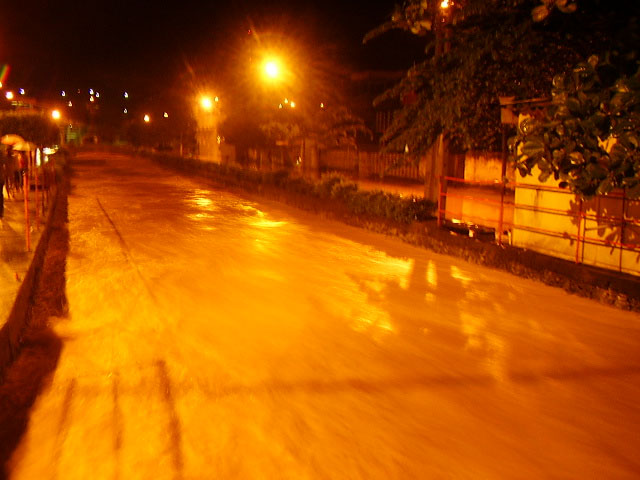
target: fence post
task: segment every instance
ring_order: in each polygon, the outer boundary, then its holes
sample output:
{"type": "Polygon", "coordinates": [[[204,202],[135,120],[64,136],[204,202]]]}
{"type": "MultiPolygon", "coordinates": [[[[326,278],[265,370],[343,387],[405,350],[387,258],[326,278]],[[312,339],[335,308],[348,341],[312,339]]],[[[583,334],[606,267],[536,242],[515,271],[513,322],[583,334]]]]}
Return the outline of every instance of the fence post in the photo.
{"type": "Polygon", "coordinates": [[[27,169],[22,173],[23,179],[23,188],[25,215],[25,234],[26,248],[29,253],[30,250],[30,231],[29,208],[29,178],[28,180],[29,173],[27,169]]]}
{"type": "Polygon", "coordinates": [[[35,160],[32,165],[33,169],[35,182],[34,201],[35,210],[36,228],[38,231],[40,228],[40,217],[38,207],[38,189],[39,183],[37,166],[35,160]]]}
{"type": "Polygon", "coordinates": [[[501,247],[503,245],[502,240],[504,228],[503,226],[504,216],[504,204],[505,192],[506,188],[504,175],[502,179],[501,199],[500,203],[499,222],[498,226],[499,230],[498,239],[498,243],[501,247]]]}
{"type": "Polygon", "coordinates": [[[620,231],[620,246],[619,271],[622,272],[623,255],[625,240],[624,236],[626,223],[627,219],[626,218],[626,187],[623,187],[622,196],[622,215],[620,231]]]}
{"type": "Polygon", "coordinates": [[[577,235],[576,240],[576,256],[575,263],[580,263],[579,255],[580,249],[580,244],[582,239],[581,230],[583,215],[583,201],[581,197],[579,200],[578,223],[577,235]]]}
{"type": "Polygon", "coordinates": [[[445,181],[445,177],[440,177],[439,187],[439,191],[437,205],[438,214],[437,217],[437,223],[438,227],[441,227],[443,223],[442,214],[442,206],[443,186],[445,181]]]}

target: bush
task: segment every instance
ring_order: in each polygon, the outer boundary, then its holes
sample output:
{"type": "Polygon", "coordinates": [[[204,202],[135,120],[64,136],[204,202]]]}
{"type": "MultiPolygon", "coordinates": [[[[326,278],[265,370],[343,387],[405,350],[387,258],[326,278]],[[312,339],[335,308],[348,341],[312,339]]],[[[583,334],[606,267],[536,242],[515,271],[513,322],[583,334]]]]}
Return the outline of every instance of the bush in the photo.
{"type": "Polygon", "coordinates": [[[407,224],[416,221],[424,221],[434,217],[435,205],[431,202],[421,198],[411,197],[407,198],[381,191],[360,191],[356,183],[336,173],[325,174],[317,181],[297,176],[292,176],[286,169],[273,172],[262,172],[244,169],[234,166],[222,165],[191,159],[186,159],[163,154],[150,156],[163,164],[181,170],[191,171],[221,182],[227,185],[232,185],[254,191],[257,186],[274,187],[290,193],[316,198],[344,206],[351,214],[394,221],[407,224]]]}

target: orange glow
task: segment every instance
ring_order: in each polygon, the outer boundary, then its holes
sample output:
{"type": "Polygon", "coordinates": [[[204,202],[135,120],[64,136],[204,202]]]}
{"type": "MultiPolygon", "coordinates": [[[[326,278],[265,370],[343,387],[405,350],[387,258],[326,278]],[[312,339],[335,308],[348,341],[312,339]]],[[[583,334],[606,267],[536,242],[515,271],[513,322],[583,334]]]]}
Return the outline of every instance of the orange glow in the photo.
{"type": "Polygon", "coordinates": [[[449,8],[450,5],[449,0],[442,0],[441,5],[440,3],[440,8],[445,9],[449,8]]]}
{"type": "Polygon", "coordinates": [[[266,60],[264,67],[264,71],[266,76],[271,79],[275,79],[279,77],[280,75],[280,67],[277,61],[275,60],[268,60],[267,62],[266,60]]]}
{"type": "Polygon", "coordinates": [[[149,123],[150,121],[150,116],[147,114],[145,114],[143,118],[143,119],[145,123],[149,123]]]}
{"type": "Polygon", "coordinates": [[[59,120],[61,118],[61,114],[59,110],[53,110],[51,114],[52,118],[55,120],[59,120]]]}
{"type": "Polygon", "coordinates": [[[6,95],[5,95],[8,100],[13,100],[14,96],[14,93],[11,91],[6,92],[6,95]]]}
{"type": "Polygon", "coordinates": [[[213,103],[211,98],[207,96],[203,96],[200,101],[200,103],[203,109],[207,111],[209,111],[213,108],[213,103]]]}

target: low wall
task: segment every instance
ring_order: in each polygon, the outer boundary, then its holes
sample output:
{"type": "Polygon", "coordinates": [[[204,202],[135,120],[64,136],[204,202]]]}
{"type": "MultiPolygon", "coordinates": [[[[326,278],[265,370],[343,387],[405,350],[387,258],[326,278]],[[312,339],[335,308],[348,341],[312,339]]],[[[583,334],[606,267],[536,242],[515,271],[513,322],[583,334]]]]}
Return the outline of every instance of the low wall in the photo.
{"type": "Polygon", "coordinates": [[[635,224],[635,220],[640,219],[640,202],[626,200],[621,193],[607,196],[600,196],[588,201],[583,201],[566,190],[558,188],[558,182],[551,179],[544,183],[539,182],[536,174],[517,184],[515,192],[515,204],[513,236],[513,245],[576,262],[636,275],[640,275],[640,226],[635,224]]]}
{"type": "MultiPolygon", "coordinates": [[[[500,182],[502,175],[502,152],[489,152],[469,151],[465,154],[464,167],[464,179],[468,181],[491,182],[500,182]]],[[[506,175],[509,182],[515,182],[515,169],[507,164],[506,175]]]]}

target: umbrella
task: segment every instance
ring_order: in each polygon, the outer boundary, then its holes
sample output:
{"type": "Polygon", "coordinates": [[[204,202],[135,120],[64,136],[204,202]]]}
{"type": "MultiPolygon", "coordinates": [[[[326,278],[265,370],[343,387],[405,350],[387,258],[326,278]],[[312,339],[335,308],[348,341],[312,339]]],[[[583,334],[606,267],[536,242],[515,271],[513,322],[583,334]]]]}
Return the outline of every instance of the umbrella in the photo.
{"type": "Polygon", "coordinates": [[[14,144],[13,146],[13,150],[18,151],[34,151],[38,148],[37,147],[36,145],[30,142],[22,141],[22,142],[14,144]]]}
{"type": "Polygon", "coordinates": [[[9,134],[2,136],[0,139],[0,143],[7,145],[15,145],[20,143],[24,143],[25,141],[21,136],[14,134],[9,134]]]}

